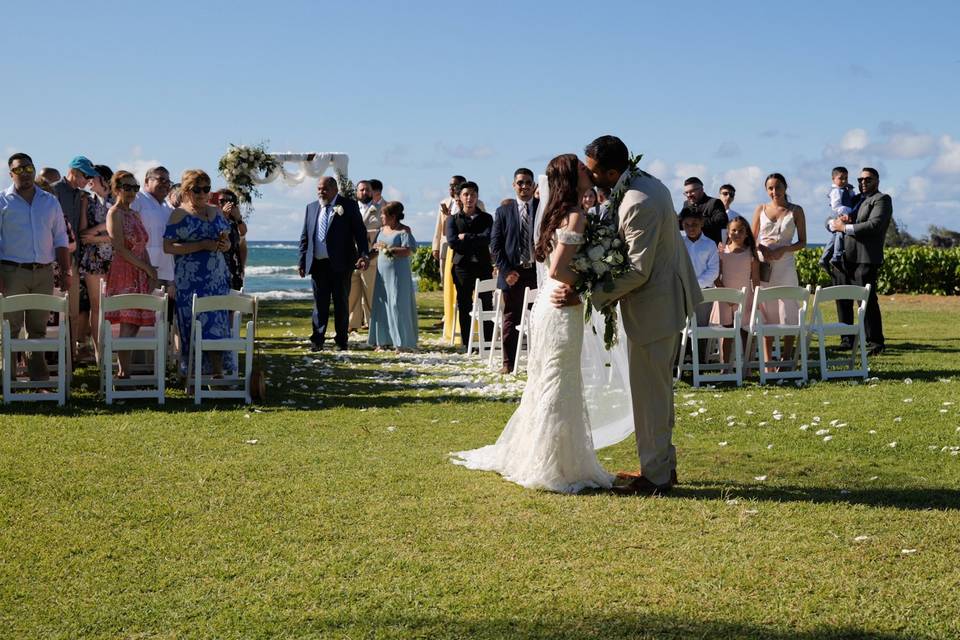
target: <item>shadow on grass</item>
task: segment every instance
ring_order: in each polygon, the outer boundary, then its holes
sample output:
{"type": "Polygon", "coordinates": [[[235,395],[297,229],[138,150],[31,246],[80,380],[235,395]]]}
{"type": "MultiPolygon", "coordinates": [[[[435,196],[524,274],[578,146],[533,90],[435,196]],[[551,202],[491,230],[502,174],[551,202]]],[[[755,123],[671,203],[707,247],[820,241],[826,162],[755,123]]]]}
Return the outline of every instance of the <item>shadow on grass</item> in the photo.
{"type": "Polygon", "coordinates": [[[701,500],[725,500],[734,498],[752,500],[778,502],[802,502],[820,504],[844,504],[880,507],[890,507],[909,510],[960,510],[960,491],[951,489],[931,487],[882,487],[863,489],[843,489],[832,487],[789,486],[777,485],[753,485],[738,483],[729,483],[721,485],[697,482],[676,485],[669,497],[689,498],[701,500]]]}
{"type": "Polygon", "coordinates": [[[893,633],[870,631],[848,626],[819,626],[811,630],[777,629],[757,624],[716,620],[700,620],[664,615],[579,615],[573,613],[563,620],[519,618],[468,620],[421,616],[379,616],[375,614],[361,619],[332,621],[308,628],[304,632],[350,636],[354,633],[362,633],[366,637],[472,638],[498,640],[626,639],[634,640],[660,638],[708,638],[766,640],[904,640],[908,638],[919,640],[932,637],[915,633],[893,633]]]}

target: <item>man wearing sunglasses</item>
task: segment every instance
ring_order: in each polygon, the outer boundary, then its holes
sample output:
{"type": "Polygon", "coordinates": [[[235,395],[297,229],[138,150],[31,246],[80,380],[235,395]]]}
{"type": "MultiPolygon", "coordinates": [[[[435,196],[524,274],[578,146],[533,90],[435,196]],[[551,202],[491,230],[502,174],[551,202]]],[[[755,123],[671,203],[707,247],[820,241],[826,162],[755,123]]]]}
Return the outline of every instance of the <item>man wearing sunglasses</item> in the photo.
{"type": "MultiPolygon", "coordinates": [[[[892,218],[892,200],[890,196],[879,191],[879,174],[875,168],[865,167],[861,172],[858,182],[861,194],[860,203],[851,215],[856,217],[850,224],[837,219],[830,220],[830,230],[844,233],[844,261],[840,275],[841,283],[860,286],[871,285],[864,321],[868,353],[872,355],[880,354],[884,349],[885,340],[883,335],[882,320],[876,292],[878,272],[883,261],[883,250],[886,232],[892,218]]],[[[854,318],[852,301],[837,302],[839,322],[853,324],[854,318]]]]}
{"type": "MultiPolygon", "coordinates": [[[[49,295],[53,293],[53,263],[55,259],[63,275],[65,288],[69,289],[71,280],[69,244],[63,212],[56,197],[36,187],[34,161],[25,153],[16,153],[9,158],[8,165],[13,184],[0,194],[0,293],[7,296],[34,293],[49,295]]],[[[13,336],[18,334],[25,321],[29,339],[45,337],[48,314],[45,310],[7,315],[13,336]]],[[[48,371],[43,352],[30,354],[28,368],[32,380],[48,380],[48,371]]]]}
{"type": "Polygon", "coordinates": [[[518,336],[517,328],[522,312],[525,288],[537,289],[537,282],[534,249],[536,243],[535,232],[535,219],[540,202],[534,195],[535,185],[533,172],[527,168],[519,168],[515,171],[513,186],[517,198],[508,200],[497,209],[491,233],[491,253],[498,270],[498,288],[502,291],[504,306],[502,327],[503,335],[503,359],[500,373],[507,374],[514,370],[518,336]]]}

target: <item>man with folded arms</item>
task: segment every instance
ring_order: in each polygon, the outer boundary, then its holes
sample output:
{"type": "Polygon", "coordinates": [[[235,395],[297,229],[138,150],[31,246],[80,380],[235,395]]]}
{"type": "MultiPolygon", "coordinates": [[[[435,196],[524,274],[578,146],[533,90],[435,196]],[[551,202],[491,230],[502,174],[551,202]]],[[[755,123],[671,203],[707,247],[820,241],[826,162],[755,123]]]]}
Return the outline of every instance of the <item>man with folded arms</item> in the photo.
{"type": "MultiPolygon", "coordinates": [[[[64,282],[64,289],[70,290],[71,279],[69,245],[64,214],[56,197],[35,186],[35,167],[29,155],[17,153],[9,157],[8,164],[13,184],[0,194],[0,292],[5,296],[33,293],[51,295],[53,291],[53,261],[57,260],[64,282]]],[[[17,335],[26,320],[27,336],[32,339],[43,338],[46,334],[46,326],[49,313],[44,311],[8,314],[12,335],[17,335]]],[[[49,376],[43,352],[34,352],[29,357],[29,372],[31,380],[46,380],[49,376]]]]}

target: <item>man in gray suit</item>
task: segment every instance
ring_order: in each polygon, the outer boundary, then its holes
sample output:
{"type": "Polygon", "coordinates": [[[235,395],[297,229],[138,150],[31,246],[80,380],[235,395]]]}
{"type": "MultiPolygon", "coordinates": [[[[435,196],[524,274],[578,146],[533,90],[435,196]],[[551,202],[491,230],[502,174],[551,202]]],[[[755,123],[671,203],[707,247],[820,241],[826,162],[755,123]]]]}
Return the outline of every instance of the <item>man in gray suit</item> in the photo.
{"type": "MultiPolygon", "coordinates": [[[[648,495],[666,493],[676,482],[676,455],[671,436],[675,418],[673,399],[673,364],[682,329],[688,316],[702,300],[700,289],[689,257],[677,229],[676,215],[669,190],[656,178],[642,171],[629,171],[629,153],[623,142],[614,136],[601,136],[587,146],[585,163],[596,186],[611,189],[612,198],[623,188],[616,212],[620,234],[625,242],[632,269],[615,281],[612,291],[593,292],[593,302],[599,309],[619,302],[627,344],[630,388],[633,402],[634,424],[641,474],[620,474],[630,478],[629,482],[614,488],[619,493],[648,495]]],[[[576,294],[568,287],[557,287],[551,299],[558,306],[576,302],[576,294]]]]}
{"type": "MultiPolygon", "coordinates": [[[[892,201],[890,196],[879,191],[879,174],[875,168],[864,167],[857,182],[860,186],[861,199],[854,213],[854,222],[847,224],[835,218],[829,222],[830,231],[844,232],[844,264],[840,279],[842,283],[860,286],[871,285],[864,321],[868,353],[875,356],[884,350],[885,342],[876,290],[878,273],[883,260],[883,249],[886,232],[892,218],[892,201]]],[[[838,321],[852,325],[854,321],[852,301],[838,304],[838,321]]]]}

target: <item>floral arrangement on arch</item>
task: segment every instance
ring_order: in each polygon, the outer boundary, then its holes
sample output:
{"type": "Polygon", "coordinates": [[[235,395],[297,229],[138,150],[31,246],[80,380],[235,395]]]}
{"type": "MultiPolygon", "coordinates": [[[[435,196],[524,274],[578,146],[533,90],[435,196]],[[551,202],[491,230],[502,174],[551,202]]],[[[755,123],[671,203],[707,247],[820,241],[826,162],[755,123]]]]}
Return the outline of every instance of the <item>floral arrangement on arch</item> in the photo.
{"type": "Polygon", "coordinates": [[[240,203],[245,207],[249,214],[253,209],[252,202],[254,197],[260,197],[261,193],[256,187],[254,176],[261,174],[266,175],[279,169],[281,165],[277,159],[267,152],[265,142],[252,146],[230,144],[230,149],[219,159],[218,170],[227,182],[228,188],[236,193],[240,203]]]}

